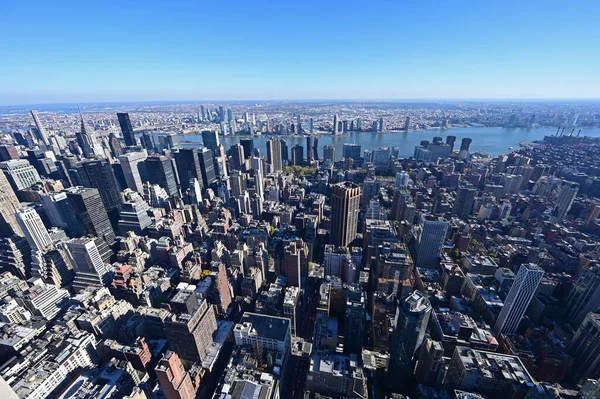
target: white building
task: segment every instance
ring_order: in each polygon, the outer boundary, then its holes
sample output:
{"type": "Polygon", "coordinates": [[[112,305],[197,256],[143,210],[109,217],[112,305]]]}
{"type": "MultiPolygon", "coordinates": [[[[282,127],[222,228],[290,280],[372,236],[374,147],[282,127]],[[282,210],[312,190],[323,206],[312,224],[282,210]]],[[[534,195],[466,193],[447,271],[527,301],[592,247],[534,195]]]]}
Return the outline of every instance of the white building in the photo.
{"type": "Polygon", "coordinates": [[[42,251],[52,244],[52,240],[49,235],[40,217],[33,207],[29,207],[16,211],[16,219],[28,242],[33,252],[34,251],[42,251]]]}

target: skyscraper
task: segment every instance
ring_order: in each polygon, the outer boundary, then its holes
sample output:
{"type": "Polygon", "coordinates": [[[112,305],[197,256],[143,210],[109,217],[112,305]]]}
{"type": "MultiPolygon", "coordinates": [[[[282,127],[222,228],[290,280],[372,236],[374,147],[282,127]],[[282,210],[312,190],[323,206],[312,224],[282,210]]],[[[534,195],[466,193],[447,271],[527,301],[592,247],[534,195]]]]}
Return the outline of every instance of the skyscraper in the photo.
{"type": "Polygon", "coordinates": [[[188,372],[186,372],[177,354],[171,351],[167,351],[155,369],[158,380],[166,399],[194,399],[196,396],[196,389],[188,372]]]}
{"type": "Polygon", "coordinates": [[[314,137],[313,155],[314,160],[318,160],[319,159],[318,152],[318,137],[314,137]]]}
{"type": "Polygon", "coordinates": [[[86,238],[73,239],[67,242],[66,245],[70,258],[75,270],[75,278],[73,282],[73,288],[77,291],[91,286],[102,287],[110,282],[110,277],[108,269],[106,265],[103,261],[94,239],[86,238]]]}
{"type": "Polygon", "coordinates": [[[14,234],[21,235],[23,234],[18,223],[17,223],[15,214],[21,207],[21,206],[15,194],[4,173],[0,171],[0,237],[9,237],[14,234]]]}
{"type": "Polygon", "coordinates": [[[416,267],[435,268],[438,263],[443,245],[449,225],[447,221],[442,217],[435,217],[427,215],[422,215],[420,225],[417,229],[416,240],[416,267]]]}
{"type": "Polygon", "coordinates": [[[379,123],[379,132],[381,132],[385,131],[385,128],[384,119],[385,118],[381,117],[379,123]]]}
{"type": "Polygon", "coordinates": [[[20,159],[16,160],[12,160],[0,162],[0,170],[3,171],[11,185],[15,191],[22,190],[30,187],[34,184],[40,182],[40,177],[36,169],[32,166],[28,160],[24,159],[20,159]]]}
{"type": "Polygon", "coordinates": [[[408,131],[409,130],[411,125],[411,121],[410,117],[407,116],[405,120],[404,129],[404,130],[408,131]]]}
{"type": "Polygon", "coordinates": [[[543,269],[533,263],[521,265],[514,282],[504,303],[504,305],[497,319],[493,329],[496,334],[511,334],[515,333],[528,307],[530,302],[534,295],[540,282],[544,275],[543,269]]]}
{"type": "Polygon", "coordinates": [[[291,155],[291,161],[292,165],[302,165],[303,163],[303,154],[304,150],[302,146],[300,145],[296,145],[292,148],[291,155]]]}
{"type": "Polygon", "coordinates": [[[360,144],[348,143],[344,143],[343,146],[343,155],[342,153],[343,158],[352,158],[353,160],[357,160],[361,158],[362,154],[361,153],[361,146],[360,144]]]}
{"type": "Polygon", "coordinates": [[[41,202],[44,210],[52,226],[63,229],[69,237],[78,237],[84,235],[83,230],[79,223],[77,218],[72,209],[69,201],[67,197],[67,193],[64,191],[62,192],[54,192],[41,195],[41,202]]]}
{"type": "Polygon", "coordinates": [[[333,126],[332,133],[333,135],[337,135],[338,133],[338,115],[337,112],[334,116],[333,122],[333,126]]]}
{"type": "Polygon", "coordinates": [[[589,266],[582,269],[574,284],[570,290],[565,302],[566,312],[567,319],[575,326],[581,324],[585,317],[590,312],[594,312],[600,310],[600,265],[594,263],[589,266]]]}
{"type": "Polygon", "coordinates": [[[309,165],[312,163],[313,157],[313,145],[312,138],[313,137],[310,136],[306,137],[307,149],[307,161],[309,165]]]}
{"type": "Polygon", "coordinates": [[[267,160],[271,165],[274,171],[282,170],[281,144],[280,140],[275,137],[267,140],[267,160]]]}
{"type": "Polygon", "coordinates": [[[218,147],[220,143],[219,138],[218,132],[214,130],[203,130],[202,133],[203,146],[213,151],[218,147]]]}
{"type": "Polygon", "coordinates": [[[289,150],[287,141],[284,139],[282,139],[280,140],[281,144],[281,153],[282,163],[286,163],[289,159],[289,150]]]}
{"type": "Polygon", "coordinates": [[[77,163],[77,170],[79,178],[79,183],[85,187],[96,188],[100,195],[105,209],[109,216],[110,220],[114,223],[118,220],[118,216],[121,206],[121,197],[119,189],[112,165],[105,159],[100,159],[96,160],[90,160],[77,163]]]}
{"type": "Polygon", "coordinates": [[[31,114],[38,132],[39,132],[40,138],[44,143],[46,145],[50,145],[48,134],[45,129],[39,117],[38,111],[36,110],[31,110],[31,114]]]}
{"type": "Polygon", "coordinates": [[[240,170],[245,160],[245,158],[244,147],[238,143],[231,146],[229,150],[229,153],[232,159],[232,168],[236,170],[240,170]]]}
{"type": "Polygon", "coordinates": [[[410,379],[414,365],[414,357],[423,342],[427,328],[432,309],[431,305],[425,295],[419,291],[416,291],[401,300],[395,315],[396,320],[394,333],[392,334],[391,350],[388,373],[391,388],[393,392],[404,392],[406,384],[410,379]]]}
{"type": "Polygon", "coordinates": [[[333,162],[335,161],[335,147],[331,145],[325,145],[323,148],[323,159],[325,160],[329,160],[333,162]]]}
{"type": "Polygon", "coordinates": [[[200,163],[197,148],[181,148],[179,151],[174,153],[178,173],[181,185],[187,185],[192,178],[197,178],[201,183],[202,179],[202,173],[200,167],[200,163]]]}
{"type": "Polygon", "coordinates": [[[125,142],[126,146],[133,146],[137,145],[137,142],[130,119],[130,118],[128,113],[117,113],[117,115],[122,134],[125,142]]]}
{"type": "Polygon", "coordinates": [[[455,136],[450,135],[446,137],[446,145],[447,143],[450,147],[452,152],[454,149],[455,142],[456,140],[456,136],[455,136]]]}
{"type": "Polygon", "coordinates": [[[110,246],[114,242],[115,236],[114,232],[103,204],[98,190],[93,188],[73,187],[66,190],[69,201],[74,213],[86,234],[91,234],[102,239],[110,246]]]}
{"type": "Polygon", "coordinates": [[[554,223],[559,223],[563,221],[571,207],[574,200],[577,195],[579,187],[579,183],[565,181],[562,185],[560,190],[556,201],[556,205],[552,213],[551,221],[554,223]]]}
{"type": "Polygon", "coordinates": [[[469,185],[461,185],[458,189],[453,209],[453,213],[454,213],[459,217],[463,219],[467,219],[471,214],[473,206],[477,191],[473,186],[469,185]]]}
{"type": "Polygon", "coordinates": [[[331,235],[330,243],[339,246],[347,246],[355,239],[357,232],[361,193],[360,186],[351,182],[343,182],[332,186],[331,235]]]}
{"type": "Polygon", "coordinates": [[[365,294],[358,284],[349,284],[347,288],[346,299],[346,305],[344,323],[344,352],[361,355],[363,349],[366,324],[366,317],[367,299],[365,294]]]}
{"type": "Polygon", "coordinates": [[[80,114],[80,131],[76,133],[77,142],[83,153],[86,158],[97,156],[103,156],[103,151],[102,147],[97,141],[96,136],[94,130],[88,126],[84,119],[82,114],[80,114]]]}
{"type": "Polygon", "coordinates": [[[201,176],[203,183],[204,187],[208,187],[216,181],[216,175],[214,165],[214,155],[213,151],[207,148],[201,148],[198,152],[198,159],[200,164],[201,176]]]}
{"type": "Polygon", "coordinates": [[[245,157],[249,157],[253,155],[254,149],[254,140],[251,138],[242,138],[241,140],[240,138],[240,143],[244,149],[244,153],[245,157]]]}
{"type": "Polygon", "coordinates": [[[461,142],[461,145],[459,153],[459,158],[461,159],[465,159],[468,157],[469,151],[470,146],[472,142],[472,138],[463,138],[461,142]]]}
{"type": "Polygon", "coordinates": [[[42,251],[52,244],[52,240],[49,235],[40,217],[33,207],[28,207],[17,211],[16,215],[17,221],[27,240],[33,252],[42,251]]]}
{"type": "Polygon", "coordinates": [[[147,152],[145,150],[137,152],[129,152],[122,155],[119,158],[125,180],[128,187],[140,193],[143,193],[143,184],[147,177],[144,160],[145,161],[147,157],[147,152]]]}
{"type": "Polygon", "coordinates": [[[123,153],[120,139],[114,134],[116,133],[111,132],[108,139],[109,146],[111,151],[111,155],[115,158],[117,158],[123,153]]]}
{"type": "Polygon", "coordinates": [[[303,130],[301,122],[301,116],[299,115],[297,115],[297,134],[302,134],[303,130]]]}
{"type": "Polygon", "coordinates": [[[178,195],[177,184],[172,159],[168,157],[160,155],[148,157],[145,161],[148,180],[151,184],[157,184],[164,188],[170,196],[178,195]]]}
{"type": "MultiPolygon", "coordinates": [[[[598,379],[600,376],[600,356],[597,355],[600,351],[600,313],[589,312],[584,317],[575,334],[571,339],[568,348],[568,352],[574,359],[574,368],[573,372],[577,381],[584,381],[587,379],[598,379]]],[[[597,396],[589,396],[590,399],[597,396]]]]}

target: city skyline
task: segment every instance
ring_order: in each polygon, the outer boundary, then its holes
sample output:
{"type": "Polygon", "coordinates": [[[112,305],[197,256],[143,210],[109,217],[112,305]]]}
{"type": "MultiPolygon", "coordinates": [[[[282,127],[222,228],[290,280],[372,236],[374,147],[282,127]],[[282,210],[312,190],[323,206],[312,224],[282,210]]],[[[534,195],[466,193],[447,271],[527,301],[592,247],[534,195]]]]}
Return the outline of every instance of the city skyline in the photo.
{"type": "Polygon", "coordinates": [[[5,6],[6,30],[15,33],[0,40],[8,61],[0,65],[1,105],[9,105],[73,102],[234,100],[414,99],[596,99],[600,90],[600,81],[594,72],[599,56],[589,49],[594,48],[593,19],[599,4],[583,1],[571,8],[555,2],[518,4],[510,2],[483,5],[466,1],[429,8],[416,4],[360,3],[334,3],[284,3],[257,2],[250,5],[235,1],[226,8],[208,4],[171,3],[152,7],[131,7],[117,19],[118,4],[109,2],[96,5],[66,2],[59,6],[38,3],[26,8],[16,3],[5,6]],[[559,25],[559,21],[576,21],[559,25]],[[221,14],[225,18],[209,18],[221,14]]]}

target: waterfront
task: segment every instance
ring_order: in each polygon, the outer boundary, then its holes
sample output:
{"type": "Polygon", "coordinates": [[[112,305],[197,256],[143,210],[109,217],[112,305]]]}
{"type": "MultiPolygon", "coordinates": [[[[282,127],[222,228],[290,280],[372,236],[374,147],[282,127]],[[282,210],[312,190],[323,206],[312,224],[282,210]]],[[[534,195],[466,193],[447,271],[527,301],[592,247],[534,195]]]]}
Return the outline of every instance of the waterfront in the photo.
{"type": "MultiPolygon", "coordinates": [[[[442,130],[437,129],[403,132],[386,133],[364,132],[351,132],[343,136],[319,135],[318,150],[319,158],[323,153],[323,145],[334,145],[336,159],[342,158],[343,143],[353,143],[360,144],[363,150],[372,150],[377,148],[398,146],[400,150],[400,155],[404,157],[412,156],[416,145],[422,140],[432,141],[433,137],[440,136],[445,140],[447,136],[452,135],[457,137],[455,149],[459,148],[461,139],[467,137],[472,138],[471,152],[483,152],[493,156],[508,152],[510,146],[517,150],[521,142],[541,140],[546,135],[555,135],[557,128],[544,127],[529,129],[509,129],[498,127],[471,127],[469,128],[453,128],[442,130]]],[[[202,135],[179,135],[183,147],[193,146],[202,143],[202,135]]],[[[253,136],[254,146],[260,150],[260,154],[266,156],[266,142],[271,136],[253,136]]],[[[299,144],[306,148],[306,139],[298,136],[279,136],[286,139],[290,150],[294,145],[299,144]]],[[[226,150],[245,136],[221,136],[221,142],[226,150]]],[[[590,128],[581,130],[581,136],[600,137],[600,128],[590,128]]],[[[575,129],[576,134],[579,129],[575,129]]]]}

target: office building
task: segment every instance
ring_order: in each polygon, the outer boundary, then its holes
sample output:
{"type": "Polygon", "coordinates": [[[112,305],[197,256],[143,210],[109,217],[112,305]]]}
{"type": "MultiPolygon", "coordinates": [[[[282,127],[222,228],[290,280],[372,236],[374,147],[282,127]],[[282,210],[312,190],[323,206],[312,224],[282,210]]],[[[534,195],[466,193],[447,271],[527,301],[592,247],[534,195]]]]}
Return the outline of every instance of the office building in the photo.
{"type": "Polygon", "coordinates": [[[294,338],[297,333],[296,327],[297,327],[296,309],[300,292],[300,288],[294,286],[290,286],[286,288],[285,295],[283,303],[283,316],[289,318],[290,322],[291,333],[294,338]]]}
{"type": "Polygon", "coordinates": [[[115,239],[115,235],[106,211],[103,204],[98,190],[93,188],[73,187],[65,190],[71,207],[85,234],[91,234],[105,241],[108,246],[112,245],[115,239]]]}
{"type": "Polygon", "coordinates": [[[347,285],[344,324],[344,352],[355,354],[360,356],[363,348],[366,325],[367,298],[365,293],[358,284],[351,284],[347,285]]]}
{"type": "Polygon", "coordinates": [[[357,234],[358,218],[360,207],[361,190],[359,185],[349,182],[343,182],[332,186],[332,192],[331,197],[332,209],[330,243],[337,246],[348,246],[355,238],[357,234]]]}
{"type": "Polygon", "coordinates": [[[33,118],[35,126],[36,126],[37,132],[39,135],[39,139],[42,140],[45,145],[50,145],[49,136],[46,130],[40,120],[38,111],[36,110],[31,110],[31,114],[33,118]]]}
{"type": "Polygon", "coordinates": [[[77,132],[76,135],[77,142],[83,154],[87,158],[91,158],[97,156],[103,156],[104,152],[102,146],[97,142],[95,131],[87,125],[84,119],[82,114],[80,114],[80,131],[77,132]]]}
{"type": "Polygon", "coordinates": [[[568,352],[574,359],[574,368],[575,382],[584,381],[588,379],[596,379],[600,378],[600,313],[589,312],[585,316],[571,340],[568,346],[568,352]]]}
{"type": "Polygon", "coordinates": [[[183,185],[187,185],[192,178],[195,178],[202,182],[202,174],[200,166],[199,151],[197,148],[180,148],[179,151],[174,153],[178,176],[183,189],[183,185]]]}
{"type": "Polygon", "coordinates": [[[16,220],[15,214],[21,207],[20,202],[19,202],[11,185],[3,172],[0,172],[0,204],[3,204],[0,207],[0,237],[11,237],[13,234],[22,235],[22,232],[16,220]]]}
{"type": "Polygon", "coordinates": [[[218,132],[213,130],[203,130],[202,132],[202,136],[203,146],[211,150],[212,151],[216,150],[219,146],[220,144],[218,132]]]}
{"type": "Polygon", "coordinates": [[[361,150],[361,144],[345,143],[343,145],[343,152],[342,154],[343,158],[350,158],[354,160],[358,160],[362,157],[361,150]]]}
{"type": "Polygon", "coordinates": [[[130,119],[130,118],[128,113],[117,113],[117,116],[120,127],[126,146],[136,146],[137,142],[130,119]]]}
{"type": "Polygon", "coordinates": [[[428,215],[422,215],[419,226],[416,229],[416,267],[435,268],[439,262],[441,252],[445,239],[449,225],[447,221],[442,217],[436,217],[428,215]]]}
{"type": "Polygon", "coordinates": [[[171,158],[160,155],[148,157],[145,161],[145,163],[148,183],[157,184],[166,190],[166,191],[170,196],[174,196],[178,195],[177,183],[176,178],[175,170],[173,166],[173,162],[171,158]]]}
{"type": "Polygon", "coordinates": [[[108,267],[103,261],[97,246],[93,238],[80,238],[70,240],[65,244],[69,253],[70,259],[75,271],[75,278],[73,282],[73,288],[77,291],[87,288],[89,286],[101,287],[110,283],[110,277],[108,267]]]}
{"type": "Polygon", "coordinates": [[[63,229],[69,237],[77,237],[83,235],[83,230],[79,224],[78,220],[71,207],[65,191],[61,192],[53,192],[46,194],[42,194],[40,197],[43,208],[50,222],[51,226],[63,229]]]}
{"type": "Polygon", "coordinates": [[[76,169],[79,180],[78,184],[85,187],[96,188],[99,193],[107,213],[111,222],[115,223],[118,218],[121,205],[121,195],[112,165],[105,159],[99,159],[97,160],[90,160],[77,163],[76,169]]]}
{"type": "Polygon", "coordinates": [[[248,345],[255,347],[257,344],[261,346],[265,354],[270,351],[275,351],[281,353],[286,359],[291,352],[291,334],[290,321],[288,318],[245,312],[240,321],[234,328],[234,339],[237,346],[248,345]]]}
{"type": "Polygon", "coordinates": [[[113,131],[109,135],[108,142],[110,150],[112,157],[117,158],[121,155],[122,155],[123,151],[121,141],[116,135],[113,131]]]}
{"type": "Polygon", "coordinates": [[[302,279],[308,276],[308,246],[300,239],[291,242],[284,248],[284,266],[285,274],[287,279],[288,285],[293,286],[301,287],[302,279]]]}
{"type": "Polygon", "coordinates": [[[393,392],[404,392],[406,388],[406,384],[411,377],[414,367],[415,355],[420,348],[425,336],[429,320],[432,310],[431,304],[425,295],[419,291],[415,291],[401,300],[396,312],[395,319],[395,329],[392,336],[390,360],[388,371],[388,377],[393,392]]]}
{"type": "Polygon", "coordinates": [[[214,162],[214,156],[213,152],[207,148],[201,148],[198,152],[198,159],[200,164],[201,176],[203,182],[203,186],[207,188],[211,185],[217,180],[215,171],[214,162]]]}
{"type": "Polygon", "coordinates": [[[22,159],[12,160],[0,162],[0,168],[4,173],[6,177],[15,191],[21,190],[29,188],[36,183],[40,182],[40,177],[36,169],[32,166],[28,160],[22,159]]]}
{"type": "Polygon", "coordinates": [[[23,300],[25,306],[33,312],[33,313],[42,317],[46,320],[51,320],[59,314],[64,309],[69,305],[69,292],[53,285],[46,284],[37,280],[29,290],[24,293],[23,300]]]}
{"type": "Polygon", "coordinates": [[[559,223],[563,221],[571,207],[579,189],[579,184],[574,182],[568,182],[564,181],[562,185],[558,194],[558,197],[556,201],[556,204],[552,212],[551,221],[554,223],[559,223]]]}
{"type": "Polygon", "coordinates": [[[147,159],[147,154],[146,150],[136,152],[129,152],[120,156],[119,159],[125,180],[129,188],[143,194],[143,184],[147,179],[147,175],[144,161],[147,159]]]}
{"type": "Polygon", "coordinates": [[[194,399],[196,396],[197,387],[195,387],[189,373],[186,372],[177,353],[168,350],[163,356],[155,370],[158,380],[166,399],[194,399]]]}
{"type": "Polygon", "coordinates": [[[312,163],[313,159],[313,141],[311,136],[307,136],[306,139],[307,147],[306,145],[307,151],[307,163],[310,165],[312,163]]]}
{"type": "Polygon", "coordinates": [[[593,263],[591,265],[582,269],[574,284],[570,290],[568,295],[565,301],[566,315],[569,321],[575,326],[579,326],[589,312],[596,312],[600,307],[600,265],[593,263]]]}
{"type": "Polygon", "coordinates": [[[231,157],[231,165],[232,169],[237,170],[241,170],[243,164],[245,160],[244,147],[238,143],[231,146],[228,153],[231,157]]]}
{"type": "Polygon", "coordinates": [[[410,178],[407,172],[403,171],[396,174],[395,185],[396,188],[407,188],[410,180],[410,178]]]}
{"type": "Polygon", "coordinates": [[[244,154],[246,158],[252,156],[254,152],[254,140],[251,138],[243,138],[241,139],[240,140],[240,144],[243,148],[244,150],[244,154]]]}
{"type": "Polygon", "coordinates": [[[48,246],[52,244],[52,240],[45,227],[40,217],[33,207],[27,207],[17,211],[16,215],[17,221],[33,252],[44,251],[48,246]]]}
{"type": "Polygon", "coordinates": [[[328,161],[334,162],[335,160],[335,147],[331,145],[325,145],[323,148],[323,158],[325,161],[330,160],[328,161]]]}
{"type": "Polygon", "coordinates": [[[144,235],[145,230],[153,222],[148,214],[150,207],[144,200],[142,196],[138,193],[127,188],[123,193],[123,203],[120,214],[120,219],[118,223],[118,229],[124,237],[130,231],[134,232],[138,235],[144,235]]]}
{"type": "Polygon", "coordinates": [[[463,138],[461,142],[461,145],[459,153],[459,158],[461,159],[465,159],[468,157],[469,153],[470,146],[472,142],[472,138],[463,138]]]}
{"type": "Polygon", "coordinates": [[[468,219],[472,212],[475,199],[477,191],[473,186],[469,185],[461,185],[457,191],[456,198],[453,209],[453,213],[457,215],[460,219],[468,219]]]}
{"type": "Polygon", "coordinates": [[[271,165],[273,170],[276,171],[282,170],[281,142],[278,138],[274,137],[267,141],[267,160],[271,165]]]}
{"type": "Polygon", "coordinates": [[[540,282],[544,275],[543,269],[536,265],[531,263],[521,265],[514,282],[505,301],[501,311],[497,319],[493,329],[496,334],[513,334],[517,332],[517,329],[537,289],[540,282]]]}
{"type": "Polygon", "coordinates": [[[281,147],[281,151],[282,163],[287,163],[289,159],[289,150],[287,141],[284,139],[280,139],[281,147]]]}
{"type": "Polygon", "coordinates": [[[447,143],[450,147],[451,151],[455,150],[454,149],[454,147],[456,140],[456,136],[455,136],[450,135],[446,137],[446,145],[447,143]]]}
{"type": "Polygon", "coordinates": [[[303,165],[304,162],[303,159],[304,148],[300,145],[296,145],[292,148],[291,153],[291,164],[294,165],[303,165]]]}

